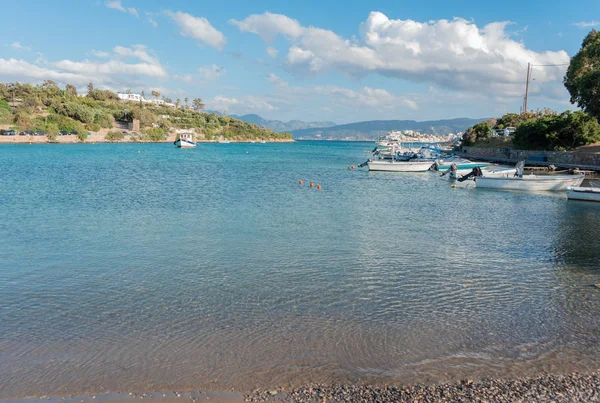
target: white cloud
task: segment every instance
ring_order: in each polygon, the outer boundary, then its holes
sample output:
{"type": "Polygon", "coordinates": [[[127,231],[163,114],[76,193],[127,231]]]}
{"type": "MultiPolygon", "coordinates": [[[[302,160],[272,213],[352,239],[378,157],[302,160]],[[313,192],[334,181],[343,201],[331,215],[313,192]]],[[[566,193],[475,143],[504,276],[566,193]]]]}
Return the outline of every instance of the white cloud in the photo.
{"type": "Polygon", "coordinates": [[[231,98],[219,95],[212,98],[206,101],[206,109],[218,111],[222,113],[229,113],[244,114],[254,112],[271,112],[279,109],[260,97],[251,96],[231,97],[231,98]]]}
{"type": "Polygon", "coordinates": [[[200,75],[203,79],[212,81],[224,75],[225,75],[226,71],[224,68],[216,66],[214,64],[210,66],[204,66],[199,68],[198,71],[200,75]]]}
{"type": "Polygon", "coordinates": [[[291,86],[277,75],[271,73],[267,76],[267,80],[275,86],[280,96],[289,99],[301,97],[317,97],[339,105],[362,108],[383,108],[390,109],[407,108],[413,110],[419,109],[417,103],[413,100],[400,96],[396,96],[383,89],[376,89],[368,87],[364,87],[358,91],[333,85],[323,86],[311,86],[305,87],[295,86],[291,86]]]}
{"type": "Polygon", "coordinates": [[[95,56],[103,58],[108,57],[111,55],[107,52],[95,50],[92,50],[90,53],[95,56]]]}
{"type": "Polygon", "coordinates": [[[149,54],[149,50],[146,46],[142,45],[133,45],[132,48],[128,48],[120,46],[116,46],[112,51],[117,55],[123,57],[132,57],[156,65],[160,64],[155,56],[149,54]]]}
{"type": "MultiPolygon", "coordinates": [[[[569,62],[569,56],[564,50],[539,52],[527,49],[523,43],[512,40],[506,29],[510,22],[493,22],[481,28],[471,21],[461,19],[429,21],[423,23],[411,20],[394,20],[379,12],[371,12],[367,20],[360,25],[358,38],[345,39],[331,31],[313,27],[304,27],[284,16],[267,13],[260,15],[252,15],[241,22],[234,22],[242,31],[253,32],[269,43],[279,32],[291,41],[286,58],[288,69],[293,72],[313,74],[330,71],[337,71],[347,75],[360,77],[369,74],[375,74],[402,79],[433,84],[446,88],[518,97],[522,95],[524,78],[528,61],[535,65],[564,64],[569,62]]],[[[536,71],[538,83],[556,83],[561,82],[566,66],[540,68],[536,71]]]]}
{"type": "Polygon", "coordinates": [[[107,1],[104,3],[107,8],[109,8],[117,10],[123,12],[127,12],[127,11],[122,5],[120,0],[115,0],[113,1],[107,1]]]}
{"type": "Polygon", "coordinates": [[[137,17],[138,19],[139,17],[139,15],[136,9],[132,7],[128,7],[130,8],[127,8],[127,11],[131,14],[137,17]]]}
{"type": "Polygon", "coordinates": [[[164,77],[167,75],[165,70],[159,65],[155,65],[147,63],[140,63],[130,64],[117,60],[112,60],[105,62],[96,62],[88,61],[76,62],[69,60],[64,60],[54,63],[54,66],[67,71],[84,74],[119,75],[139,76],[138,75],[153,77],[164,77]]]}
{"type": "Polygon", "coordinates": [[[155,28],[158,27],[158,23],[154,20],[154,14],[152,13],[146,12],[147,19],[150,24],[155,28]]]}
{"type": "Polygon", "coordinates": [[[214,28],[206,18],[202,17],[196,17],[186,13],[180,12],[168,12],[168,15],[179,25],[181,36],[190,37],[199,40],[216,49],[222,50],[226,43],[227,42],[225,37],[221,32],[214,28]]]}
{"type": "Polygon", "coordinates": [[[0,77],[11,79],[20,79],[47,80],[52,80],[62,82],[68,82],[77,85],[87,84],[89,82],[89,78],[84,75],[76,73],[58,71],[32,64],[23,60],[12,59],[6,59],[0,58],[0,77]]]}
{"type": "Polygon", "coordinates": [[[268,47],[266,50],[266,52],[270,57],[275,58],[277,57],[278,53],[278,52],[275,48],[271,47],[268,47]]]}
{"type": "Polygon", "coordinates": [[[228,22],[235,25],[242,31],[254,33],[258,35],[264,40],[271,43],[279,33],[293,39],[299,37],[302,33],[303,29],[298,21],[281,14],[274,14],[266,11],[264,14],[257,14],[251,15],[242,21],[239,21],[232,19],[228,22]]]}
{"type": "Polygon", "coordinates": [[[104,3],[106,7],[120,11],[124,13],[128,13],[135,16],[139,18],[139,15],[136,9],[132,7],[125,8],[122,4],[120,0],[113,0],[111,1],[107,1],[104,3]]]}
{"type": "Polygon", "coordinates": [[[579,22],[572,24],[575,26],[582,29],[593,27],[600,26],[600,22],[598,21],[593,20],[588,22],[584,21],[579,22]]]}
{"type": "Polygon", "coordinates": [[[267,77],[267,79],[270,83],[275,85],[279,87],[287,87],[288,85],[288,83],[286,82],[281,78],[275,74],[274,73],[270,73],[267,77]]]}
{"type": "Polygon", "coordinates": [[[19,51],[24,51],[29,52],[33,49],[30,47],[24,46],[19,42],[14,42],[8,46],[10,46],[12,48],[19,51]]]}

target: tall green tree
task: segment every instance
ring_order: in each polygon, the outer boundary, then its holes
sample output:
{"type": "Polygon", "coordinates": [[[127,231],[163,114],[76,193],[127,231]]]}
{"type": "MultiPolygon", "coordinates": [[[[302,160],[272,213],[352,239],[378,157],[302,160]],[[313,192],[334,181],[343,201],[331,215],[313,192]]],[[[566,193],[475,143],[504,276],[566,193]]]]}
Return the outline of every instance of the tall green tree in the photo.
{"type": "Polygon", "coordinates": [[[88,91],[88,95],[92,94],[94,90],[94,86],[92,82],[90,82],[87,87],[88,91]]]}
{"type": "Polygon", "coordinates": [[[571,103],[576,104],[588,113],[598,119],[600,119],[600,33],[593,29],[583,41],[581,48],[577,54],[572,58],[566,74],[564,78],[564,84],[570,94],[570,99],[571,103]]]}

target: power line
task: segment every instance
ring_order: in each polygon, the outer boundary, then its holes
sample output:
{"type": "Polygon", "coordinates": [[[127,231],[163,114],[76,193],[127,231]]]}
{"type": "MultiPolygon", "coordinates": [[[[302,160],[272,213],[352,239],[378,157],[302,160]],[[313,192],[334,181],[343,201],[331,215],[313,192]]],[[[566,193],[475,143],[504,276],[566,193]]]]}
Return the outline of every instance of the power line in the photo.
{"type": "Polygon", "coordinates": [[[564,63],[562,64],[557,64],[539,65],[530,65],[533,67],[552,67],[565,66],[571,64],[569,63],[564,63]]]}

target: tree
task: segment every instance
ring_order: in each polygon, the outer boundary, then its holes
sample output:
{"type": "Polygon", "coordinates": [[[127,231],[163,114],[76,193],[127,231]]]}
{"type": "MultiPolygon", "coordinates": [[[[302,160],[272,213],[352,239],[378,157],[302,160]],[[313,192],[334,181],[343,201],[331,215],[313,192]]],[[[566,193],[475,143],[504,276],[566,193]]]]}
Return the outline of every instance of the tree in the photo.
{"type": "Polygon", "coordinates": [[[561,151],[570,150],[574,148],[596,142],[600,140],[600,125],[594,117],[582,111],[570,112],[572,111],[566,111],[561,114],[553,116],[545,116],[535,119],[531,119],[519,125],[513,137],[513,143],[515,147],[525,149],[535,149],[561,151]]]}
{"type": "Polygon", "coordinates": [[[141,92],[141,96],[144,100],[145,98],[145,93],[143,89],[141,92]]]}
{"type": "Polygon", "coordinates": [[[94,90],[94,86],[92,82],[90,82],[87,87],[88,91],[88,95],[91,95],[92,94],[94,90]]]}
{"type": "Polygon", "coordinates": [[[204,104],[201,98],[195,98],[193,101],[193,106],[196,111],[199,111],[203,109],[205,105],[204,104]]]}
{"type": "Polygon", "coordinates": [[[130,89],[126,89],[125,93],[128,94],[132,94],[132,90],[130,89]]]}
{"type": "Polygon", "coordinates": [[[492,126],[489,121],[484,121],[473,126],[466,131],[463,136],[463,145],[470,146],[480,141],[488,139],[492,136],[492,126]]]}
{"type": "Polygon", "coordinates": [[[158,101],[158,99],[160,95],[160,93],[158,92],[153,90],[151,93],[153,97],[155,97],[158,101]]]}
{"type": "Polygon", "coordinates": [[[184,100],[186,105],[186,109],[188,107],[189,99],[187,96],[184,100]]]}
{"type": "Polygon", "coordinates": [[[65,90],[68,96],[74,97],[78,96],[76,87],[70,84],[67,84],[65,88],[65,90]]]}
{"type": "Polygon", "coordinates": [[[586,112],[600,120],[600,33],[593,29],[590,32],[583,41],[581,48],[577,54],[572,58],[566,74],[564,78],[564,84],[570,95],[570,99],[571,103],[576,104],[586,112]]]}
{"type": "Polygon", "coordinates": [[[179,108],[179,106],[181,102],[181,100],[179,99],[177,99],[176,104],[176,108],[179,108]]]}

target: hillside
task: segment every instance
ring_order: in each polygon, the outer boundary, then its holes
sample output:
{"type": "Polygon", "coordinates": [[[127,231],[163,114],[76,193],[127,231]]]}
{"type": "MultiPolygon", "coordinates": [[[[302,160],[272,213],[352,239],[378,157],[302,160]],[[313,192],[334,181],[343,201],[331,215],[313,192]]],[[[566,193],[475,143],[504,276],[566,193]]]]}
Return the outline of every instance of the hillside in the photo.
{"type": "MultiPolygon", "coordinates": [[[[108,139],[123,140],[122,129],[126,128],[146,133],[136,139],[143,141],[166,141],[165,133],[174,133],[178,129],[194,129],[198,140],[211,140],[226,139],[233,141],[250,141],[261,140],[270,141],[291,140],[291,135],[277,132],[227,116],[219,115],[185,107],[174,107],[139,102],[127,102],[119,100],[116,94],[110,91],[94,89],[90,82],[86,96],[80,96],[73,85],[67,85],[65,89],[59,88],[57,84],[49,80],[40,85],[14,83],[0,84],[0,128],[15,130],[19,132],[29,130],[42,130],[46,132],[49,141],[55,141],[60,131],[77,132],[80,141],[85,141],[89,132],[96,137],[100,132],[108,139]],[[139,124],[139,128],[130,127],[134,122],[139,124]]],[[[200,107],[204,106],[198,98],[200,107]]]]}
{"type": "Polygon", "coordinates": [[[373,140],[394,130],[412,130],[432,134],[447,134],[465,131],[469,127],[486,119],[455,118],[455,119],[424,121],[420,122],[412,120],[383,120],[367,121],[333,126],[325,128],[314,128],[291,131],[294,138],[304,140],[318,139],[325,140],[373,140]]]}
{"type": "Polygon", "coordinates": [[[286,122],[278,120],[267,120],[256,114],[248,114],[246,115],[230,115],[231,117],[242,120],[242,121],[255,124],[259,126],[267,128],[277,132],[284,132],[288,133],[292,131],[305,129],[320,128],[331,127],[336,125],[336,122],[326,121],[307,122],[299,120],[293,120],[286,122]]]}

